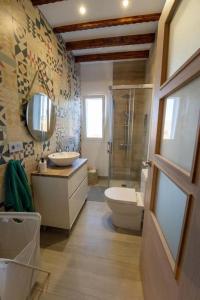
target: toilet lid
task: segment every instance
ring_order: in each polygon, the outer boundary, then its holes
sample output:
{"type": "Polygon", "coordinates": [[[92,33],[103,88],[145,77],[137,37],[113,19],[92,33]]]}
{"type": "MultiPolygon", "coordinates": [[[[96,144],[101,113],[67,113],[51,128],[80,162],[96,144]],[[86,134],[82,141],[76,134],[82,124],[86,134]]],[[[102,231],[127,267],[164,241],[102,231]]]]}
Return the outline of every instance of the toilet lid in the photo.
{"type": "Polygon", "coordinates": [[[116,201],[123,202],[136,203],[137,201],[135,189],[131,188],[121,187],[112,187],[105,190],[105,196],[110,199],[116,201]]]}

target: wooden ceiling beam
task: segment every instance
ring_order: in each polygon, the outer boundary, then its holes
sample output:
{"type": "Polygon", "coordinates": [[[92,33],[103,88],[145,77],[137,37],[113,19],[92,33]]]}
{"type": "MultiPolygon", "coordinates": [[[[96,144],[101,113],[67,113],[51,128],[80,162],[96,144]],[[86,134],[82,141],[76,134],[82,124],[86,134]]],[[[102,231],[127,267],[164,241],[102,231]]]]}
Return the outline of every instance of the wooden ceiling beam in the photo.
{"type": "Polygon", "coordinates": [[[141,59],[148,58],[149,56],[149,50],[144,50],[142,51],[137,51],[119,52],[109,53],[95,54],[83,55],[79,56],[75,56],[75,62],[79,63],[82,62],[101,61],[112,60],[116,60],[135,59],[141,59]]]}
{"type": "MultiPolygon", "coordinates": [[[[133,24],[139,23],[150,22],[158,21],[160,17],[161,13],[155,13],[151,14],[134,16],[119,18],[102,20],[87,22],[75,24],[65,25],[56,27],[53,29],[55,33],[60,33],[76,31],[92,29],[115,26],[133,24]]],[[[44,0],[32,0],[35,1],[46,1],[44,0]]]]}
{"type": "Polygon", "coordinates": [[[107,47],[120,46],[129,45],[142,44],[153,43],[155,40],[155,34],[153,33],[148,33],[150,34],[133,35],[104,38],[77,41],[69,42],[66,43],[66,48],[68,51],[75,50],[85,49],[98,48],[107,47]]]}
{"type": "Polygon", "coordinates": [[[40,5],[52,3],[64,1],[62,0],[31,0],[33,5],[35,6],[40,5]]]}

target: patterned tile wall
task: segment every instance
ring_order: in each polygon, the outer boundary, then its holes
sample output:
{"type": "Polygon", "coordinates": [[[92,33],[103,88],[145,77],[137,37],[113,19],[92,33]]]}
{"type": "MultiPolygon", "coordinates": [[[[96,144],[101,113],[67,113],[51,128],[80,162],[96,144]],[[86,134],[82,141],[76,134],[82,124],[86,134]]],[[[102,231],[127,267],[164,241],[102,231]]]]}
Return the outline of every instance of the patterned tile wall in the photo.
{"type": "Polygon", "coordinates": [[[72,54],[66,52],[64,43],[61,36],[55,36],[51,28],[43,16],[37,8],[33,7],[29,0],[1,0],[0,17],[0,193],[2,189],[3,176],[6,162],[13,157],[9,154],[8,147],[9,142],[22,141],[24,150],[23,154],[26,170],[28,174],[36,167],[36,157],[43,151],[47,154],[56,150],[58,142],[66,149],[80,151],[80,102],[79,73],[76,68],[72,54]],[[31,91],[30,95],[36,92],[40,92],[47,93],[46,89],[57,107],[57,120],[56,129],[51,139],[45,143],[41,143],[34,141],[26,129],[24,119],[24,108],[27,101],[27,95],[36,72],[39,71],[31,91]]]}

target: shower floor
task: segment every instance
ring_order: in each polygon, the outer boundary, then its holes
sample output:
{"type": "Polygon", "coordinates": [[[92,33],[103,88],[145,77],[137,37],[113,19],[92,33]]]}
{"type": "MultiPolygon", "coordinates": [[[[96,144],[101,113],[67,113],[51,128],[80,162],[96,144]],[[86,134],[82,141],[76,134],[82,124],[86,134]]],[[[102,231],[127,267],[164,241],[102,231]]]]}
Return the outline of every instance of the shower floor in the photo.
{"type": "MultiPolygon", "coordinates": [[[[114,179],[110,181],[110,187],[120,187],[125,186],[131,188],[135,188],[136,191],[139,191],[140,189],[140,182],[138,181],[130,181],[115,179],[114,179]]],[[[99,179],[98,183],[94,186],[106,187],[107,189],[108,185],[108,179],[99,179]]]]}
{"type": "Polygon", "coordinates": [[[140,182],[138,181],[131,181],[114,179],[110,181],[110,187],[124,187],[133,188],[137,191],[139,191],[140,187],[140,182]]]}

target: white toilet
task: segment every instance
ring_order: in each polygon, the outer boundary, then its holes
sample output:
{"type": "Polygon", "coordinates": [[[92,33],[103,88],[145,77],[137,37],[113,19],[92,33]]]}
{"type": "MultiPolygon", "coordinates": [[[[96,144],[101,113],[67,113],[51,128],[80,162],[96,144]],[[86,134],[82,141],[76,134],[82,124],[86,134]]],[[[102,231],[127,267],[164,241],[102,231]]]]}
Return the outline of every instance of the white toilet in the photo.
{"type": "Polygon", "coordinates": [[[144,207],[144,196],[148,171],[147,169],[142,169],[141,176],[141,188],[140,192],[136,192],[134,188],[118,187],[112,187],[105,190],[105,194],[108,205],[112,211],[112,221],[114,225],[121,228],[128,229],[136,231],[140,231],[141,229],[142,220],[144,207]]]}

